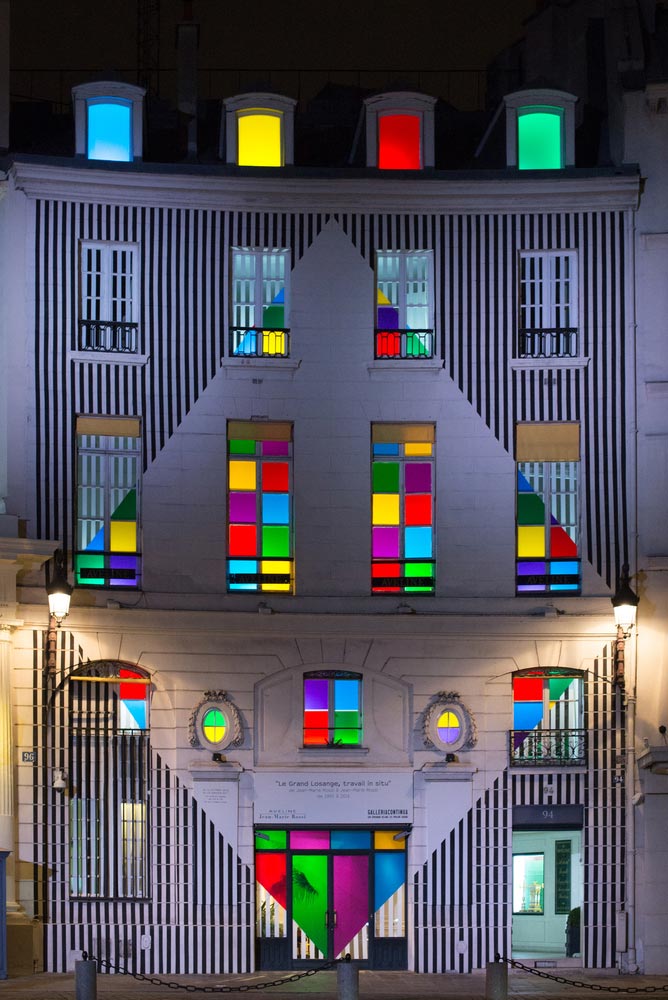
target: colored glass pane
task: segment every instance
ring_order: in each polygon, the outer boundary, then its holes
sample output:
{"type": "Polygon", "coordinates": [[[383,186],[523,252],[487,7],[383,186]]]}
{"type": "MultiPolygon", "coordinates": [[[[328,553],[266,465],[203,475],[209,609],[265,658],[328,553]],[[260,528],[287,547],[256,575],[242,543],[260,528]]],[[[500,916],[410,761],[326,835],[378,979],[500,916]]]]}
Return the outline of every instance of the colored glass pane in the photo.
{"type": "Polygon", "coordinates": [[[432,468],[431,464],[419,462],[407,462],[405,469],[405,489],[407,493],[430,493],[432,486],[432,468]]]}
{"type": "Polygon", "coordinates": [[[372,466],[372,487],[374,492],[391,493],[398,493],[399,489],[399,463],[391,462],[374,462],[372,466]]]}
{"type": "Polygon", "coordinates": [[[574,678],[548,678],[548,689],[550,701],[554,701],[562,697],[573,683],[574,678]]]}
{"type": "Polygon", "coordinates": [[[513,695],[515,701],[542,701],[543,681],[542,677],[515,677],[513,680],[513,695]]]}
{"type": "Polygon", "coordinates": [[[253,525],[229,525],[228,555],[232,556],[252,556],[257,554],[257,528],[253,525]]]}
{"type": "Polygon", "coordinates": [[[378,120],[378,168],[383,169],[399,169],[416,170],[422,168],[420,147],[421,116],[413,114],[386,114],[380,116],[378,120]]]}
{"type": "Polygon", "coordinates": [[[289,468],[287,462],[271,462],[262,464],[262,490],[266,492],[288,492],[289,488],[289,468]]]}
{"type": "Polygon", "coordinates": [[[444,744],[452,744],[456,742],[459,737],[461,730],[461,725],[458,717],[452,710],[445,710],[441,712],[437,721],[437,732],[439,737],[444,744]]]}
{"type": "Polygon", "coordinates": [[[208,741],[215,744],[220,742],[224,739],[227,728],[225,717],[220,709],[212,708],[206,711],[202,721],[202,730],[205,737],[208,741]]]}
{"type": "MultiPolygon", "coordinates": [[[[287,908],[287,859],[285,854],[267,853],[256,854],[255,863],[257,881],[283,908],[287,908]]],[[[256,835],[256,849],[261,851],[261,838],[256,835]]]]}
{"type": "Polygon", "coordinates": [[[404,512],[405,524],[414,526],[421,525],[432,525],[432,500],[431,495],[426,495],[412,494],[405,497],[404,512]]]}
{"type": "Polygon", "coordinates": [[[289,498],[288,494],[263,494],[262,499],[262,519],[265,524],[289,524],[289,498]]]}
{"type": "Polygon", "coordinates": [[[404,454],[407,456],[431,456],[433,453],[433,444],[430,442],[406,442],[404,446],[404,454]]]}
{"type": "Polygon", "coordinates": [[[111,520],[132,521],[136,521],[137,513],[137,495],[135,489],[131,489],[127,493],[120,501],[116,507],[112,512],[110,516],[111,520]]]}
{"type": "Polygon", "coordinates": [[[256,850],[285,850],[287,845],[287,832],[284,830],[256,830],[255,837],[255,846],[256,850]]]}
{"type": "Polygon", "coordinates": [[[406,591],[414,592],[424,590],[433,591],[434,564],[430,562],[411,562],[407,561],[405,564],[405,587],[406,591]]]}
{"type": "Polygon", "coordinates": [[[326,916],[328,905],[328,860],[326,855],[302,855],[294,854],[292,860],[292,918],[323,955],[327,953],[327,925],[326,916]]]}
{"type": "Polygon", "coordinates": [[[281,134],[282,124],[280,115],[257,112],[250,114],[239,114],[238,119],[238,165],[243,166],[261,166],[278,167],[282,166],[282,138],[281,134]]]}
{"type": "Polygon", "coordinates": [[[374,494],[372,500],[372,521],[373,525],[398,525],[400,522],[399,499],[399,495],[387,494],[374,494]]]}
{"type": "Polygon", "coordinates": [[[545,521],[545,505],[543,501],[540,497],[533,493],[522,492],[518,493],[517,502],[517,522],[521,525],[544,525],[545,521]]]}
{"type": "Polygon", "coordinates": [[[228,559],[228,588],[231,590],[245,590],[256,591],[258,588],[257,578],[258,564],[256,560],[239,559],[228,559]]]}
{"type": "Polygon", "coordinates": [[[118,724],[120,729],[125,730],[144,730],[148,728],[147,715],[147,705],[145,701],[121,701],[119,707],[119,719],[118,724]]]}
{"type": "Polygon", "coordinates": [[[262,559],[261,566],[262,581],[261,588],[264,591],[289,592],[292,588],[292,564],[290,560],[266,560],[262,559]]]}
{"type": "Polygon", "coordinates": [[[254,455],[256,450],[256,442],[253,440],[228,440],[228,449],[230,454],[254,455]]]}
{"type": "Polygon", "coordinates": [[[109,559],[109,573],[110,577],[109,582],[110,586],[132,587],[136,586],[138,577],[139,567],[139,558],[135,555],[119,555],[110,554],[109,559]]]}
{"type": "Polygon", "coordinates": [[[537,702],[524,701],[515,703],[514,710],[514,723],[513,728],[517,730],[529,731],[535,728],[542,721],[543,713],[543,701],[537,702]]]}
{"type": "Polygon", "coordinates": [[[229,514],[230,522],[245,523],[255,523],[257,518],[256,503],[256,493],[232,492],[229,497],[229,514]]]}
{"type": "Polygon", "coordinates": [[[146,698],[146,685],[144,682],[144,675],[126,668],[121,668],[119,674],[121,681],[119,685],[119,695],[121,699],[142,700],[146,698]]]}
{"type": "Polygon", "coordinates": [[[268,331],[274,331],[279,330],[285,326],[285,309],[283,304],[271,304],[262,308],[262,327],[268,331]]]}
{"type": "Polygon", "coordinates": [[[404,533],[404,554],[406,559],[420,559],[431,558],[432,554],[432,532],[430,527],[406,527],[404,533]]]}
{"type": "Polygon", "coordinates": [[[333,889],[333,908],[336,915],[333,939],[333,954],[336,958],[345,950],[365,926],[368,920],[369,894],[368,886],[369,880],[369,856],[365,855],[335,855],[332,859],[333,889]]]}
{"type": "Polygon", "coordinates": [[[76,575],[76,584],[105,586],[104,571],[105,560],[103,556],[83,554],[78,554],[75,559],[76,575]]]}
{"type": "Polygon", "coordinates": [[[357,710],[359,706],[359,681],[356,679],[342,679],[338,678],[334,680],[334,705],[337,710],[357,710]]]}
{"type": "Polygon", "coordinates": [[[256,463],[252,461],[229,460],[229,470],[228,485],[230,490],[239,491],[255,491],[257,484],[257,478],[256,463]]]}
{"type": "Polygon", "coordinates": [[[370,849],[371,845],[371,832],[367,830],[331,830],[331,849],[334,850],[357,850],[370,849]]]}
{"type": "Polygon", "coordinates": [[[518,557],[532,558],[546,556],[545,535],[545,531],[543,527],[518,526],[517,533],[517,551],[518,557]]]}
{"type": "Polygon", "coordinates": [[[401,850],[400,844],[394,842],[394,853],[386,852],[377,854],[374,859],[374,910],[378,909],[403,885],[405,878],[405,857],[401,850]]]}
{"type": "Polygon", "coordinates": [[[398,558],[400,554],[399,548],[400,544],[399,529],[390,527],[374,527],[372,530],[372,553],[374,558],[398,558]]]}
{"type": "Polygon", "coordinates": [[[307,830],[305,831],[293,830],[289,833],[290,839],[290,846],[292,850],[328,850],[330,846],[330,832],[327,830],[307,830]]]}
{"type": "Polygon", "coordinates": [[[275,355],[282,356],[286,356],[286,337],[285,333],[274,330],[268,330],[264,329],[262,333],[262,355],[269,356],[275,355]]]}
{"type": "Polygon", "coordinates": [[[517,120],[518,136],[518,164],[520,169],[560,169],[563,165],[562,142],[562,111],[556,108],[535,108],[533,109],[520,109],[517,120]]]}
{"type": "Polygon", "coordinates": [[[96,102],[88,104],[88,120],[87,149],[88,160],[130,161],[132,157],[131,130],[131,105],[114,102],[96,102]]]}
{"type": "Polygon", "coordinates": [[[262,556],[267,557],[285,558],[289,555],[289,527],[272,525],[269,526],[265,525],[262,529],[262,556]]]}
{"type": "Polygon", "coordinates": [[[272,456],[289,456],[289,441],[277,441],[269,440],[261,442],[261,453],[263,457],[272,456]]]}
{"type": "Polygon", "coordinates": [[[374,848],[377,850],[405,851],[405,846],[406,842],[404,837],[395,838],[402,831],[392,830],[376,830],[374,833],[374,848]]]}
{"type": "Polygon", "coordinates": [[[329,703],[329,681],[325,678],[304,678],[304,701],[306,709],[312,709],[327,710],[329,703]]]}
{"type": "Polygon", "coordinates": [[[381,442],[375,442],[373,445],[373,454],[378,456],[382,455],[393,456],[399,456],[399,446],[397,443],[381,442]]]}
{"type": "Polygon", "coordinates": [[[110,550],[113,552],[132,552],[136,551],[137,545],[137,529],[136,522],[112,521],[110,524],[110,550]]]}
{"type": "Polygon", "coordinates": [[[560,526],[552,526],[550,530],[550,554],[554,557],[576,557],[578,554],[577,546],[575,542],[565,530],[560,526]]]}

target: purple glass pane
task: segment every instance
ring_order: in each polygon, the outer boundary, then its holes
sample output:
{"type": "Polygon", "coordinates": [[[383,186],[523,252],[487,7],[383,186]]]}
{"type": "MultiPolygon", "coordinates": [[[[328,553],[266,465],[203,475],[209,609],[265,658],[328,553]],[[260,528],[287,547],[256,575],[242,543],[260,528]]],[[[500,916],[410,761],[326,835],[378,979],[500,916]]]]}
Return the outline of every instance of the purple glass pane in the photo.
{"type": "Polygon", "coordinates": [[[328,830],[309,830],[305,831],[290,831],[290,846],[292,850],[328,850],[330,845],[330,835],[328,830]]]}
{"type": "Polygon", "coordinates": [[[289,453],[289,441],[263,441],[261,447],[261,452],[263,456],[287,456],[289,453]]]}
{"type": "Polygon", "coordinates": [[[231,492],[229,499],[229,518],[231,523],[255,523],[257,515],[256,510],[256,497],[255,493],[239,493],[231,492]]]}
{"type": "Polygon", "coordinates": [[[373,545],[372,558],[399,558],[399,527],[374,527],[372,531],[373,545]]]}
{"type": "Polygon", "coordinates": [[[405,468],[405,491],[408,493],[431,493],[431,463],[409,462],[405,468]]]}
{"type": "Polygon", "coordinates": [[[546,571],[546,563],[543,561],[525,561],[517,563],[517,576],[540,575],[545,575],[546,571]]]}
{"type": "Polygon", "coordinates": [[[399,318],[398,309],[387,306],[379,306],[377,313],[377,328],[381,330],[395,330],[399,329],[399,318]]]}
{"type": "Polygon", "coordinates": [[[305,710],[326,710],[328,707],[328,679],[305,678],[304,683],[304,706],[305,710]]]}
{"type": "Polygon", "coordinates": [[[109,562],[110,570],[110,578],[109,582],[111,586],[132,587],[137,587],[137,556],[131,555],[112,555],[109,562]],[[119,571],[133,571],[120,575],[119,571]]]}

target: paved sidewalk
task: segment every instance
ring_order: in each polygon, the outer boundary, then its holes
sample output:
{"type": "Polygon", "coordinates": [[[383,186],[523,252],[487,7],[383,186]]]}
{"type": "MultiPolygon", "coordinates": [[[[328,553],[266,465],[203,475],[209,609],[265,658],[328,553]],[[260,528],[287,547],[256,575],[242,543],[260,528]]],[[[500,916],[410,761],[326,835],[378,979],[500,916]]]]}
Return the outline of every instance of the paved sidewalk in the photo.
{"type": "MultiPolygon", "coordinates": [[[[336,972],[327,970],[299,980],[267,988],[255,988],[261,984],[289,978],[291,973],[263,973],[223,976],[164,976],[165,985],[155,985],[121,975],[99,975],[96,980],[98,1000],[172,1000],[181,996],[248,996],[268,1000],[293,1000],[302,994],[310,1000],[337,1000],[336,972]],[[168,982],[193,987],[232,987],[229,991],[214,992],[169,988],[168,982]],[[252,989],[239,990],[244,985],[252,989]]],[[[595,988],[575,987],[520,971],[510,970],[508,996],[529,1000],[582,1000],[596,996],[638,997],[668,997],[668,977],[632,976],[568,969],[562,978],[590,984],[595,988]]],[[[484,971],[463,975],[453,973],[423,974],[361,970],[359,978],[359,997],[381,1000],[419,1000],[432,997],[461,998],[465,1000],[485,1000],[486,975],[484,971]]],[[[75,1000],[74,974],[41,974],[0,981],[0,1000],[75,1000]]],[[[549,973],[562,977],[557,970],[549,973]]]]}

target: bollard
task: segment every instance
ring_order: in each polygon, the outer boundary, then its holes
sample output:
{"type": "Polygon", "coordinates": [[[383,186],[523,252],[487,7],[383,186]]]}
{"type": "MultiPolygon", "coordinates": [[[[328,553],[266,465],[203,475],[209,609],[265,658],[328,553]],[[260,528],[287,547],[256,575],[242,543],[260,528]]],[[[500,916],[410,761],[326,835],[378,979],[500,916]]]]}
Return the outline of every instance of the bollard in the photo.
{"type": "Polygon", "coordinates": [[[350,955],[347,955],[345,961],[337,963],[337,1000],[358,1000],[359,996],[359,968],[351,962],[350,955]]]}
{"type": "Polygon", "coordinates": [[[488,963],[486,967],[486,989],[485,996],[486,1000],[507,1000],[508,996],[508,968],[505,962],[497,961],[492,963],[488,963]]]}
{"type": "Polygon", "coordinates": [[[75,961],[75,1000],[97,1000],[97,985],[96,981],[97,969],[97,963],[93,960],[88,960],[86,952],[83,952],[83,960],[75,961]]]}

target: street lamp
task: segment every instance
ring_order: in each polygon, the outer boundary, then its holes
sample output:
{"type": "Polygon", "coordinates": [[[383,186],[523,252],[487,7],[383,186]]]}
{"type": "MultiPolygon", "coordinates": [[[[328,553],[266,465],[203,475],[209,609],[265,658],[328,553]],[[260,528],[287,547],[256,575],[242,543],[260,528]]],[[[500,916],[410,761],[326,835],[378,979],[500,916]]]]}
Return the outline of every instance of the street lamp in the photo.
{"type": "Polygon", "coordinates": [[[637,607],[640,599],[630,586],[629,565],[624,563],[617,585],[615,593],[611,599],[614,611],[617,636],[614,649],[614,684],[623,691],[625,682],[624,673],[625,641],[630,635],[636,621],[637,607]]]}
{"type": "Polygon", "coordinates": [[[47,591],[50,617],[54,618],[59,628],[69,613],[70,601],[73,588],[68,582],[65,571],[63,550],[59,549],[54,554],[55,569],[51,581],[47,584],[46,591],[47,591]]]}

